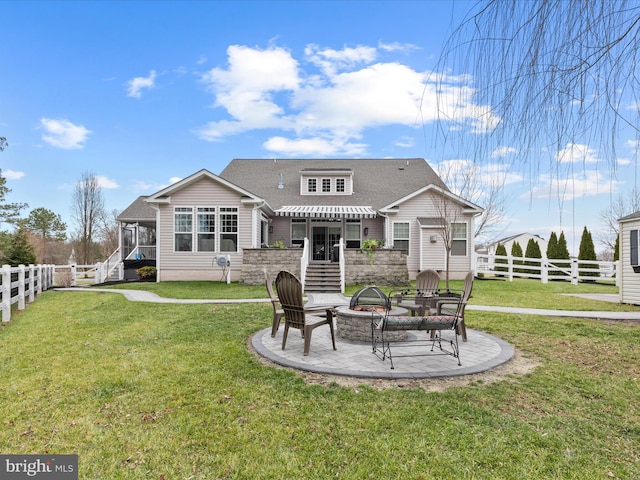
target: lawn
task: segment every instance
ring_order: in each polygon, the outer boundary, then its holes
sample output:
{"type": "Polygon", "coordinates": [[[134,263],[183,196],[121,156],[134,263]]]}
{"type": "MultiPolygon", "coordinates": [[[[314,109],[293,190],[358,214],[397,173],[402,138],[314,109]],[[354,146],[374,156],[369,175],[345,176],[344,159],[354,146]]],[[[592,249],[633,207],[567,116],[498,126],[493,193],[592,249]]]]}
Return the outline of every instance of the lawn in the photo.
{"type": "MultiPolygon", "coordinates": [[[[488,384],[479,381],[438,392],[404,388],[377,389],[364,385],[352,387],[310,385],[294,372],[264,365],[246,349],[251,333],[271,325],[271,305],[151,304],[128,302],[123,296],[104,293],[46,291],[0,331],[0,452],[5,453],[78,453],[81,479],[208,479],[443,478],[529,479],[640,478],[640,328],[639,324],[579,319],[508,315],[474,311],[467,312],[468,327],[487,331],[513,343],[522,355],[536,357],[542,364],[531,374],[488,384]]],[[[476,281],[472,303],[571,309],[634,309],[638,308],[566,297],[563,293],[615,293],[616,287],[559,283],[476,281]]],[[[266,298],[265,289],[212,282],[132,284],[123,288],[144,288],[168,297],[215,298],[266,298]]]]}

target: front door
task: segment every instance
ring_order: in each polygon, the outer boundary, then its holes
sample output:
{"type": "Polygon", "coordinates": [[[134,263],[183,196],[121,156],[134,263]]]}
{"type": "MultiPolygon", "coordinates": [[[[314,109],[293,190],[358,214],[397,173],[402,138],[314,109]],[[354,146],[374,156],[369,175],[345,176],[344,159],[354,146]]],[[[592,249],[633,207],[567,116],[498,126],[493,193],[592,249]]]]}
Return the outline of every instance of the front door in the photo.
{"type": "Polygon", "coordinates": [[[341,227],[315,226],[314,225],[312,233],[312,260],[319,262],[327,262],[332,260],[333,250],[333,246],[339,243],[341,235],[341,227]]]}

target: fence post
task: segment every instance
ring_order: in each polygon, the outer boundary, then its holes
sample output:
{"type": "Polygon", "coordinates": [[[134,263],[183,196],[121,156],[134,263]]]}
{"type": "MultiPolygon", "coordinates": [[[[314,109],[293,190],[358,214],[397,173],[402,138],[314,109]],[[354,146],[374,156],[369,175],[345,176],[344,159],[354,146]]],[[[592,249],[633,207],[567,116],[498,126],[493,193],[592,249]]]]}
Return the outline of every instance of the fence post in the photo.
{"type": "Polygon", "coordinates": [[[2,311],[2,322],[5,323],[10,321],[11,315],[11,267],[8,265],[3,265],[2,270],[2,284],[1,289],[2,301],[1,305],[2,311]]]}
{"type": "Polygon", "coordinates": [[[35,293],[39,296],[42,292],[42,280],[44,268],[41,264],[38,264],[36,268],[36,274],[37,284],[35,293]]]}
{"type": "Polygon", "coordinates": [[[28,300],[31,304],[34,301],[35,297],[35,268],[33,264],[30,264],[28,267],[29,276],[28,285],[28,300]]]}
{"type": "Polygon", "coordinates": [[[21,310],[25,309],[25,265],[22,264],[18,266],[18,309],[21,310]]]}
{"type": "Polygon", "coordinates": [[[547,258],[546,257],[542,259],[541,264],[541,283],[545,284],[548,283],[548,273],[549,263],[547,258]]]}
{"type": "Polygon", "coordinates": [[[571,282],[573,285],[577,285],[579,280],[579,271],[578,264],[577,260],[574,258],[572,259],[571,268],[571,282]]]}
{"type": "Polygon", "coordinates": [[[510,254],[508,257],[508,277],[510,282],[513,282],[514,277],[513,276],[513,258],[510,254]]]}
{"type": "Polygon", "coordinates": [[[95,269],[94,284],[98,284],[103,283],[103,278],[104,274],[103,269],[103,265],[99,262],[95,264],[95,269]]]}
{"type": "Polygon", "coordinates": [[[76,264],[72,264],[70,268],[71,270],[71,278],[70,285],[73,287],[77,286],[76,285],[76,281],[77,269],[76,264]]]}

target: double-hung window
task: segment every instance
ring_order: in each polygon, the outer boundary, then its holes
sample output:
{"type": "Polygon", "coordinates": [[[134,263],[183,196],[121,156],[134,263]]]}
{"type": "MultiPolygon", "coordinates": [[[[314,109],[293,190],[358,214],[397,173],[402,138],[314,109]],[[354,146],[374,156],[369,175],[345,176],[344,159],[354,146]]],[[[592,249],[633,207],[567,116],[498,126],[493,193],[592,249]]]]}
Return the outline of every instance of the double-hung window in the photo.
{"type": "Polygon", "coordinates": [[[345,232],[346,248],[361,248],[361,225],[360,220],[346,219],[345,232]]]}
{"type": "Polygon", "coordinates": [[[452,243],[451,256],[467,256],[467,223],[451,223],[451,235],[452,243]]]}
{"type": "Polygon", "coordinates": [[[304,239],[306,235],[307,226],[306,219],[291,219],[291,247],[302,247],[304,243],[304,239]]]}
{"type": "Polygon", "coordinates": [[[220,207],[220,252],[236,252],[238,244],[238,209],[235,207],[220,207]]]}
{"type": "Polygon", "coordinates": [[[215,252],[215,207],[197,207],[197,252],[215,252]]]}
{"type": "Polygon", "coordinates": [[[176,207],[174,210],[174,232],[175,252],[191,252],[193,248],[193,207],[176,207]]]}
{"type": "Polygon", "coordinates": [[[316,192],[317,186],[317,179],[313,178],[309,178],[307,182],[307,190],[309,193],[313,193],[316,192]]]}
{"type": "Polygon", "coordinates": [[[393,225],[393,248],[405,251],[408,255],[409,251],[409,247],[410,229],[409,222],[395,222],[393,225]]]}

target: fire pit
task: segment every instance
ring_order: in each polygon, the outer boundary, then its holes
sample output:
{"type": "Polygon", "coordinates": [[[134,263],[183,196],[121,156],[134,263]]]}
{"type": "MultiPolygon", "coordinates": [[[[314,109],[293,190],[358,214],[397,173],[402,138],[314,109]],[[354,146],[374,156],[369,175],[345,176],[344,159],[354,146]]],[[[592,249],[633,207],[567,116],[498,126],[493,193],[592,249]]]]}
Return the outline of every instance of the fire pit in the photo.
{"type": "MultiPolygon", "coordinates": [[[[363,342],[371,342],[371,322],[372,316],[377,314],[385,315],[388,309],[391,309],[391,313],[395,315],[403,315],[407,313],[406,309],[395,307],[391,308],[391,303],[387,296],[377,287],[366,287],[356,292],[352,297],[349,307],[341,307],[337,309],[336,318],[337,335],[341,338],[348,340],[363,342]]],[[[407,335],[407,331],[398,331],[385,334],[385,340],[394,341],[399,341],[405,339],[407,335]]]]}

